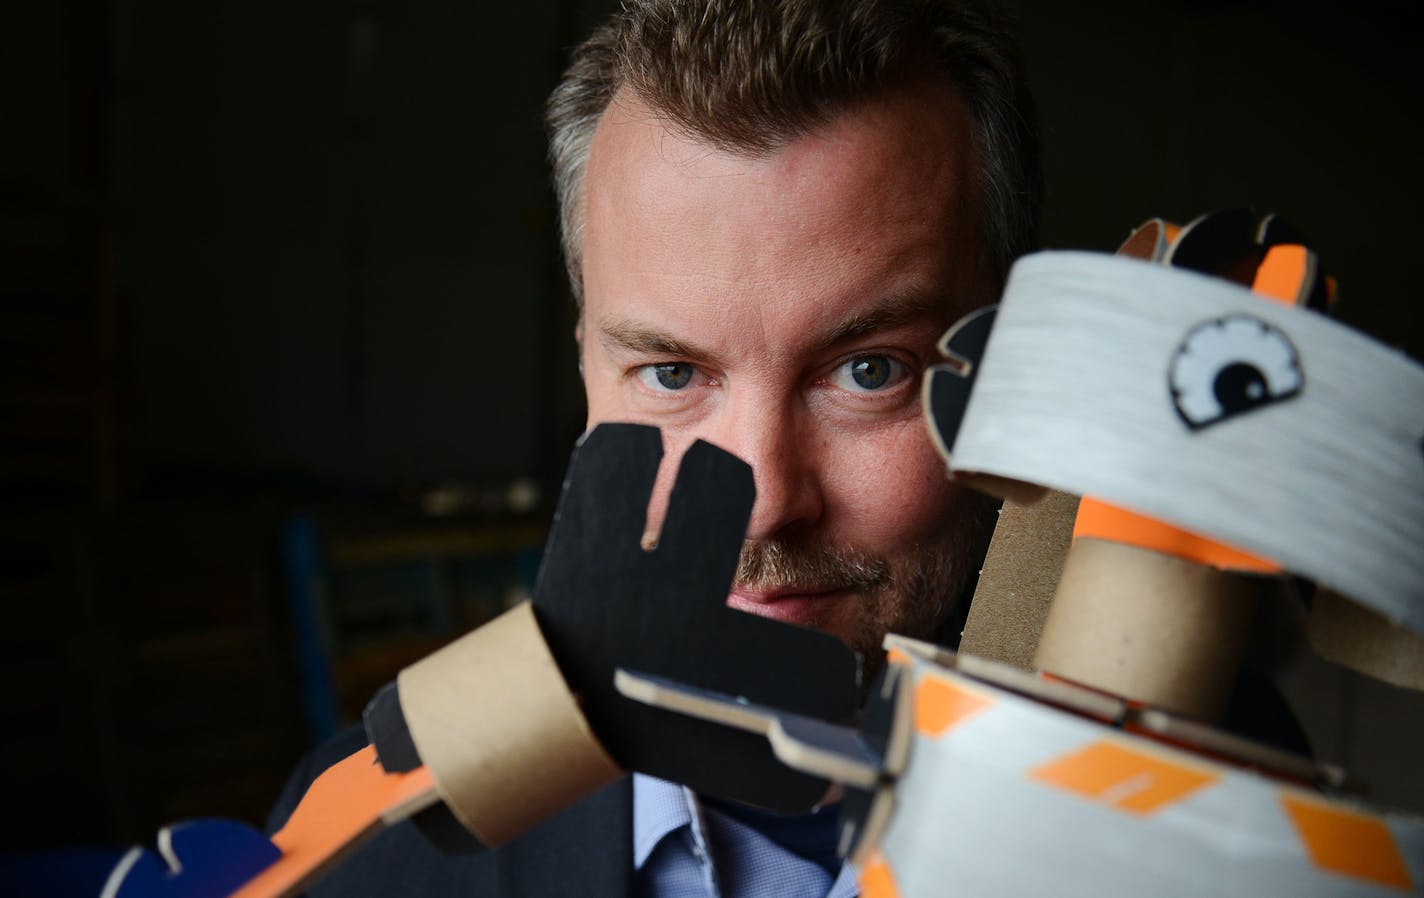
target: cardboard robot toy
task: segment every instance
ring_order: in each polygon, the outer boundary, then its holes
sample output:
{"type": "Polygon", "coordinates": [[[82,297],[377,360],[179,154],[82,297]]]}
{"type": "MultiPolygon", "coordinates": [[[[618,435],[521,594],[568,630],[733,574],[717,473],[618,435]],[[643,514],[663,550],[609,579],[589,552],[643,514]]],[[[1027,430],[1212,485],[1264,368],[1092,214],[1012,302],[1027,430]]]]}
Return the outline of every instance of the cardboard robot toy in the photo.
{"type": "MultiPolygon", "coordinates": [[[[534,600],[408,669],[371,703],[365,722],[374,745],[319,776],[287,826],[270,840],[216,823],[173,828],[156,854],[136,848],[110,879],[104,897],[295,894],[381,828],[412,815],[432,832],[456,830],[486,845],[501,844],[628,769],[646,771],[710,794],[789,812],[810,809],[833,781],[846,785],[842,850],[860,865],[864,895],[1211,894],[1387,895],[1424,889],[1424,823],[1325,794],[1345,782],[1340,772],[1221,732],[1208,724],[1219,683],[1180,700],[1170,689],[1203,668],[1199,639],[1148,688],[1140,674],[1099,683],[1074,665],[1091,643],[1069,639],[1046,680],[1020,645],[1017,667],[895,638],[886,677],[857,724],[855,659],[836,639],[727,610],[724,604],[753,495],[747,466],[705,443],[685,455],[658,547],[651,555],[637,545],[661,449],[655,430],[606,424],[587,434],[572,462],[534,600]]],[[[1123,570],[1167,571],[1164,609],[1187,581],[1195,619],[1211,634],[1239,599],[1233,585],[1278,572],[1313,579],[1389,636],[1407,671],[1424,625],[1424,368],[1317,314],[1333,289],[1285,225],[1251,223],[1243,242],[1240,216],[1145,231],[1143,259],[1049,252],[1019,262],[998,311],[963,322],[943,343],[957,370],[926,375],[926,414],[953,473],[988,491],[1058,509],[1049,518],[1071,531],[1045,550],[1030,526],[1008,555],[1070,557],[1072,520],[1085,493],[1109,509],[1110,524],[1084,524],[1086,536],[1130,551],[1123,570]],[[1196,271],[1234,272],[1245,287],[1196,271]],[[1294,291],[1287,304],[1262,298],[1294,291]]],[[[1040,577],[1039,590],[1064,591],[1057,568],[1040,577]]],[[[1099,573],[1072,587],[1090,598],[1099,573]]]]}

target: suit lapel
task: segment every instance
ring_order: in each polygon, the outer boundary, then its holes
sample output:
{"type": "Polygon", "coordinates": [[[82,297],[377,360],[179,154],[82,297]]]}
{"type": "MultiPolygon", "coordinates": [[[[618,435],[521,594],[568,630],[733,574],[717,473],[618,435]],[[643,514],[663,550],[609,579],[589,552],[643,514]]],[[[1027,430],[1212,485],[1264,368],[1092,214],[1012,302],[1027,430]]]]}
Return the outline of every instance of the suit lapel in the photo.
{"type": "Polygon", "coordinates": [[[499,852],[500,895],[524,898],[563,898],[570,895],[617,898],[631,894],[633,853],[632,848],[632,802],[631,777],[625,776],[530,831],[499,852]]]}

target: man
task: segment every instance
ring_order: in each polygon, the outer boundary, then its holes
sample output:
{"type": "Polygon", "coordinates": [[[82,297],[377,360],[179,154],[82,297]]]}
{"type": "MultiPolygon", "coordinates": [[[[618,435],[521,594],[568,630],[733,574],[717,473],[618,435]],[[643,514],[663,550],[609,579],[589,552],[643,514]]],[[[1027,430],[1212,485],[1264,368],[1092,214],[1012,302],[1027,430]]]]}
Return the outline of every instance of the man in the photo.
{"type": "MultiPolygon", "coordinates": [[[[757,495],[730,606],[826,631],[872,657],[887,630],[928,638],[938,631],[976,566],[986,504],[949,482],[921,418],[918,385],[942,331],[965,312],[995,299],[1011,259],[1033,246],[1039,199],[1036,140],[1011,48],[986,11],[968,2],[807,0],[635,0],[580,47],[549,105],[552,154],[571,286],[581,305],[577,335],[591,424],[633,420],[661,427],[669,463],[696,437],[730,450],[752,464],[757,495]]],[[[700,801],[676,786],[641,777],[610,787],[503,850],[451,859],[440,856],[406,826],[387,834],[314,893],[608,894],[854,894],[855,884],[834,859],[834,808],[797,821],[700,801]]],[[[651,502],[647,540],[654,540],[671,478],[663,476],[651,502]]]]}
{"type": "MultiPolygon", "coordinates": [[[[949,483],[926,436],[918,401],[920,374],[938,355],[934,342],[953,320],[996,297],[1009,261],[1032,246],[1038,199],[1035,144],[1007,50],[984,16],[963,4],[715,3],[639,3],[584,44],[549,104],[552,150],[571,285],[581,302],[578,338],[591,424],[608,419],[658,424],[672,460],[697,436],[738,454],[753,466],[758,494],[732,606],[829,631],[863,653],[874,653],[887,630],[930,636],[972,565],[976,502],[949,483]]],[[[651,531],[666,495],[661,489],[652,501],[651,531]]]]}

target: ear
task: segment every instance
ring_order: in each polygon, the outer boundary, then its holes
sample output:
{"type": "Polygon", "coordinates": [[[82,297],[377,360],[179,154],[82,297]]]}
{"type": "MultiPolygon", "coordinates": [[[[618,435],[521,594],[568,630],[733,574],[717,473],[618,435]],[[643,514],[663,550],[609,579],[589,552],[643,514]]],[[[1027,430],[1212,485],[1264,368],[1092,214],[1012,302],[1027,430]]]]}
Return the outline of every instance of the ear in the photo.
{"type": "Polygon", "coordinates": [[[582,312],[579,317],[575,325],[574,332],[574,337],[576,345],[576,355],[578,372],[581,379],[583,378],[584,370],[584,366],[582,354],[584,329],[582,312]]]}

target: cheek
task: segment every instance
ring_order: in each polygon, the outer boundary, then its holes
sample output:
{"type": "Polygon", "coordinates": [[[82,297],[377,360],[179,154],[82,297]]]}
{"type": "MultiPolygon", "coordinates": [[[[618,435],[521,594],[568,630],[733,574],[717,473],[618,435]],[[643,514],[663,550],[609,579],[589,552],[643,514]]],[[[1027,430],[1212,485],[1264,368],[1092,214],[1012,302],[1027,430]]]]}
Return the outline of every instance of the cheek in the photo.
{"type": "Polygon", "coordinates": [[[619,373],[608,358],[596,347],[588,347],[581,356],[583,367],[583,383],[587,404],[588,417],[587,422],[588,427],[603,421],[630,421],[634,420],[629,408],[627,397],[620,381],[619,373]]]}
{"type": "Polygon", "coordinates": [[[950,512],[952,490],[943,461],[933,447],[920,417],[874,433],[830,438],[826,444],[824,485],[832,517],[828,522],[839,538],[864,545],[902,545],[908,540],[916,542],[943,528],[950,512]]]}

